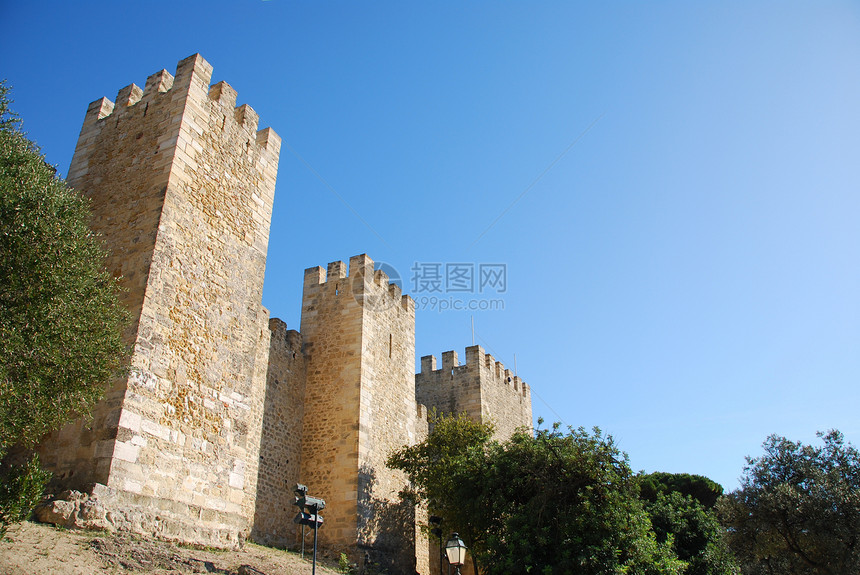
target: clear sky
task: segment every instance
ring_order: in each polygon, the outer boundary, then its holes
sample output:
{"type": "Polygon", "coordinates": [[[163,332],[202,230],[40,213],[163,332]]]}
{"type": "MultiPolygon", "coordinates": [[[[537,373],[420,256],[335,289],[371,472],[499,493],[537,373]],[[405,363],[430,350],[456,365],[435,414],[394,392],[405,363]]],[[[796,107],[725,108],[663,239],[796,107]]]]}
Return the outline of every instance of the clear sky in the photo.
{"type": "Polygon", "coordinates": [[[263,301],[273,315],[298,329],[303,269],[365,252],[398,273],[416,301],[416,353],[418,357],[471,345],[473,317],[476,341],[520,374],[532,387],[534,415],[573,426],[600,427],[615,437],[636,470],[699,473],[735,489],[745,461],[771,432],[813,442],[816,431],[839,427],[855,445],[860,439],[860,13],[857,2],[339,2],[283,0],[128,2],[0,0],[0,73],[13,87],[14,108],[51,162],[65,175],[88,103],[132,84],[199,51],[214,67],[213,83],[224,79],[283,139],[263,301]],[[481,264],[504,264],[506,289],[491,281],[479,291],[481,264]],[[476,274],[474,293],[453,291],[461,286],[456,271],[476,274]],[[490,307],[486,310],[439,311],[439,302],[490,307]],[[426,282],[435,269],[442,273],[441,293],[426,282]]]}

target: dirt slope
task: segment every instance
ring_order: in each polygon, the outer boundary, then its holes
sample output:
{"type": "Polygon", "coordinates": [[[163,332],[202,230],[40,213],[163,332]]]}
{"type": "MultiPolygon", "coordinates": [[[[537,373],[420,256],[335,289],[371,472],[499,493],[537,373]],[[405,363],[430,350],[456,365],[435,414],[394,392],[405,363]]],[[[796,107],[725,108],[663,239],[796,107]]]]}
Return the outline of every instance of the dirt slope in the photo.
{"type": "MultiPolygon", "coordinates": [[[[31,575],[35,574],[80,575],[133,573],[143,573],[155,575],[205,573],[224,575],[306,575],[311,573],[311,563],[300,559],[297,554],[250,544],[237,551],[218,551],[187,548],[164,542],[149,540],[127,534],[110,534],[103,532],[69,531],[38,523],[27,522],[10,528],[5,539],[0,542],[0,575],[31,575]]],[[[337,571],[323,566],[320,559],[316,572],[321,575],[335,575],[337,571]]]]}

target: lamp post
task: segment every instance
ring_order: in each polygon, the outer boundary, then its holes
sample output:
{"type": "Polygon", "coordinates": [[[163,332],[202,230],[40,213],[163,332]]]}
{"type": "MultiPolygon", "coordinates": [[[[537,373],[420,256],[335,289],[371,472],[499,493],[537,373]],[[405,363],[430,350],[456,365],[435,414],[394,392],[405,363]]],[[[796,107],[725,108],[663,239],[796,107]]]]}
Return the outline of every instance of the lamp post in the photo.
{"type": "Polygon", "coordinates": [[[460,575],[460,567],[465,563],[465,559],[467,547],[457,533],[453,533],[451,537],[447,542],[445,548],[449,564],[456,567],[456,575],[460,575]]]}

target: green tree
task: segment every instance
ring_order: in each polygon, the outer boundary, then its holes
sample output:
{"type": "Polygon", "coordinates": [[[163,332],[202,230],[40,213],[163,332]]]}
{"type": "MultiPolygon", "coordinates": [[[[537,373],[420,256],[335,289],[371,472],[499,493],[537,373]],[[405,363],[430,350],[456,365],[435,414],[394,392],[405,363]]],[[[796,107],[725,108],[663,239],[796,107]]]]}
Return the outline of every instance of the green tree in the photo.
{"type": "Polygon", "coordinates": [[[636,480],[629,467],[627,456],[619,450],[610,436],[605,436],[597,429],[590,433],[581,428],[562,432],[556,423],[551,429],[538,429],[534,435],[520,432],[491,451],[487,479],[493,504],[486,506],[495,512],[498,524],[488,541],[488,555],[483,561],[489,574],[541,573],[546,574],[658,574],[681,573],[684,566],[673,554],[669,545],[657,542],[641,502],[638,498],[636,480]]]}
{"type": "Polygon", "coordinates": [[[721,519],[728,528],[730,544],[745,574],[841,575],[860,572],[860,453],[837,430],[818,434],[823,440],[823,446],[804,445],[777,435],[769,436],[763,445],[764,455],[757,458],[747,458],[740,489],[721,499],[718,505],[721,519]]]}
{"type": "Polygon", "coordinates": [[[646,503],[646,510],[651,520],[654,531],[659,542],[670,541],[674,551],[680,559],[689,563],[684,575],[733,575],[739,573],[739,569],[728,547],[724,537],[724,530],[718,520],[715,511],[708,509],[698,500],[679,491],[670,491],[658,495],[655,501],[646,503]]]}
{"type": "Polygon", "coordinates": [[[447,533],[458,532],[468,543],[476,572],[478,571],[477,556],[486,554],[486,540],[493,518],[482,506],[488,497],[477,494],[488,487],[482,479],[494,428],[491,424],[477,423],[462,415],[455,417],[443,417],[431,412],[431,431],[424,441],[416,445],[403,447],[389,456],[387,463],[389,467],[405,471],[412,486],[401,493],[402,497],[414,503],[427,503],[430,513],[442,517],[442,524],[447,533]]]}
{"type": "MultiPolygon", "coordinates": [[[[87,200],[65,184],[21,131],[19,118],[9,109],[8,88],[4,83],[0,84],[0,459],[15,445],[31,448],[47,433],[76,417],[88,414],[111,378],[122,369],[128,351],[121,337],[127,315],[117,299],[117,281],[104,268],[106,249],[88,227],[90,214],[87,200]]],[[[35,461],[16,469],[6,465],[2,472],[5,489],[0,500],[17,502],[0,509],[0,527],[21,517],[39,495],[46,476],[35,461]],[[19,485],[18,495],[31,503],[17,499],[11,485],[19,485]]]]}
{"type": "Polygon", "coordinates": [[[660,495],[668,495],[675,492],[692,497],[707,509],[712,509],[723,492],[723,486],[701,475],[681,474],[661,472],[653,473],[639,475],[640,495],[644,500],[655,503],[660,495]]]}
{"type": "Polygon", "coordinates": [[[722,486],[706,477],[698,475],[655,472],[648,474],[639,474],[640,497],[644,503],[659,542],[669,541],[678,557],[689,564],[684,575],[730,575],[740,572],[725,540],[724,531],[717,518],[714,506],[723,492],[722,486]]]}
{"type": "Polygon", "coordinates": [[[487,575],[536,573],[545,574],[681,574],[684,564],[674,556],[669,545],[658,543],[637,493],[636,481],[622,452],[596,429],[593,434],[580,429],[562,433],[557,425],[532,434],[520,431],[503,443],[490,440],[490,428],[459,418],[439,418],[425,442],[401,449],[389,459],[389,466],[406,471],[413,485],[412,495],[429,502],[431,512],[442,516],[461,533],[481,571],[487,575]]]}

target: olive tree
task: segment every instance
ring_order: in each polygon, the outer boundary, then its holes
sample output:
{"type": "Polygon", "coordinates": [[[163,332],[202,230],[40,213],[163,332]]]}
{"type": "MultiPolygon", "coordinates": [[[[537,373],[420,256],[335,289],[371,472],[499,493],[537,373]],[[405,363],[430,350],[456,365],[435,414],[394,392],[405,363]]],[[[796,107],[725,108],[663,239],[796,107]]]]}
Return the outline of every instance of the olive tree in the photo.
{"type": "MultiPolygon", "coordinates": [[[[122,370],[128,353],[121,334],[128,317],[118,300],[118,282],[105,268],[106,249],[88,226],[90,214],[88,201],[55,174],[35,145],[22,133],[20,119],[9,109],[9,89],[4,83],[0,84],[0,460],[12,446],[32,447],[47,433],[75,417],[87,415],[112,377],[122,370]]],[[[0,528],[25,517],[39,496],[47,477],[34,460],[20,468],[5,464],[0,471],[0,528]]]]}
{"type": "Polygon", "coordinates": [[[747,458],[740,489],[723,498],[718,504],[721,519],[728,529],[731,546],[739,560],[745,574],[839,575],[860,572],[860,451],[845,440],[838,430],[818,434],[823,441],[823,446],[804,445],[777,435],[770,436],[764,443],[764,455],[756,458],[747,458]]]}

